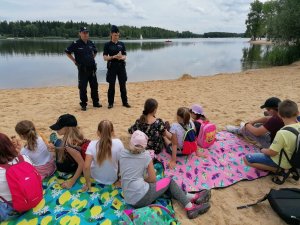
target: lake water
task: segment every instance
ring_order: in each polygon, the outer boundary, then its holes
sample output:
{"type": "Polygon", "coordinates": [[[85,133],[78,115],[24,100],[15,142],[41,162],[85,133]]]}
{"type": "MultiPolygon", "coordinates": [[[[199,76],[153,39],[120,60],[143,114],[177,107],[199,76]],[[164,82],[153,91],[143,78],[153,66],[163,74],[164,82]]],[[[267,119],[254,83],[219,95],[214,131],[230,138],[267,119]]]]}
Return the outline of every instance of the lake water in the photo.
{"type": "MultiPolygon", "coordinates": [[[[148,40],[124,41],[127,49],[127,70],[129,82],[155,80],[177,79],[184,74],[189,74],[193,76],[210,75],[225,72],[238,72],[245,69],[261,67],[255,56],[254,58],[252,52],[263,52],[267,46],[253,46],[248,43],[249,39],[237,38],[228,38],[216,39],[213,38],[209,39],[172,39],[170,43],[165,40],[148,40]]],[[[64,50],[73,40],[0,40],[0,89],[54,86],[69,85],[76,85],[77,81],[77,69],[64,53],[64,50]]],[[[96,41],[96,45],[98,52],[96,59],[98,66],[97,76],[100,83],[105,82],[106,69],[106,65],[102,57],[104,41],[96,41]]]]}

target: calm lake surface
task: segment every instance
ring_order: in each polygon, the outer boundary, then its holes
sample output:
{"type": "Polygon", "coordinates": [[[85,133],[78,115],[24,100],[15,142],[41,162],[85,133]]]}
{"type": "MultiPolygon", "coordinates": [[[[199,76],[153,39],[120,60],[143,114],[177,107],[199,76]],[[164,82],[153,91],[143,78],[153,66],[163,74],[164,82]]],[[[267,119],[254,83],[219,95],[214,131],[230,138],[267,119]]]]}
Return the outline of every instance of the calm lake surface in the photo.
{"type": "MultiPolygon", "coordinates": [[[[263,67],[261,66],[256,56],[267,50],[268,46],[253,46],[248,43],[249,39],[237,38],[226,38],[218,39],[212,38],[210,39],[172,39],[170,43],[165,40],[146,40],[124,41],[127,49],[127,70],[129,82],[156,80],[176,79],[180,77],[184,74],[189,74],[193,76],[210,75],[225,72],[238,72],[246,69],[263,67]]],[[[64,53],[64,50],[73,40],[15,40],[0,40],[0,89],[20,88],[54,86],[71,85],[77,85],[77,69],[64,53]]],[[[105,41],[96,41],[96,45],[98,52],[96,59],[98,66],[97,76],[100,83],[105,82],[106,70],[106,64],[102,59],[103,48],[105,41]]]]}

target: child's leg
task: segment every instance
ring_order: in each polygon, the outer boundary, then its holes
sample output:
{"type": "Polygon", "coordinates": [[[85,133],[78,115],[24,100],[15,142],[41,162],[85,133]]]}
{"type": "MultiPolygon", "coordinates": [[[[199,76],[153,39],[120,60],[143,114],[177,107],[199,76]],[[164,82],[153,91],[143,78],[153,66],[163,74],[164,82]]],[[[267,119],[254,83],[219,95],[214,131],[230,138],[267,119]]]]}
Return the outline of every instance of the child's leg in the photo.
{"type": "Polygon", "coordinates": [[[263,148],[269,148],[271,143],[271,138],[268,132],[267,134],[260,136],[256,136],[243,127],[241,130],[240,128],[240,132],[246,139],[250,139],[250,141],[253,141],[260,145],[263,148]]]}
{"type": "Polygon", "coordinates": [[[245,164],[251,167],[257,168],[257,169],[270,171],[275,173],[277,170],[277,164],[268,156],[263,153],[252,153],[254,154],[249,154],[244,157],[244,160],[245,164]]]}
{"type": "Polygon", "coordinates": [[[141,207],[146,206],[150,204],[162,195],[167,191],[169,190],[171,194],[172,197],[177,200],[185,207],[190,203],[184,192],[183,192],[175,182],[175,181],[170,178],[164,178],[154,183],[150,183],[149,189],[145,196],[137,203],[133,206],[137,207],[141,207]]]}

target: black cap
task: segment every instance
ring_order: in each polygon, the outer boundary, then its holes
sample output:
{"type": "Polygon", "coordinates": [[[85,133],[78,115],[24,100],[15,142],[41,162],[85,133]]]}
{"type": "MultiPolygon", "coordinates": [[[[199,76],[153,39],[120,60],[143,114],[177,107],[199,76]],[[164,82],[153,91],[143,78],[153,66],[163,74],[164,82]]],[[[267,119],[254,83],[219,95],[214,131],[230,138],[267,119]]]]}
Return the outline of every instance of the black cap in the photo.
{"type": "Polygon", "coordinates": [[[117,26],[116,25],[112,25],[111,28],[111,33],[119,33],[119,30],[117,26]]]}
{"type": "Polygon", "coordinates": [[[279,104],[281,101],[280,99],[275,97],[270,97],[272,98],[268,98],[265,102],[264,105],[263,105],[260,107],[261,109],[266,108],[278,108],[279,104]]]}
{"type": "Polygon", "coordinates": [[[88,27],[80,27],[80,32],[88,32],[90,31],[86,28],[88,27]]]}
{"type": "Polygon", "coordinates": [[[75,117],[76,116],[74,116],[70,114],[63,114],[65,115],[61,115],[58,119],[56,123],[51,126],[50,125],[50,129],[57,131],[58,130],[62,129],[64,127],[76,127],[77,125],[77,121],[75,117]]]}

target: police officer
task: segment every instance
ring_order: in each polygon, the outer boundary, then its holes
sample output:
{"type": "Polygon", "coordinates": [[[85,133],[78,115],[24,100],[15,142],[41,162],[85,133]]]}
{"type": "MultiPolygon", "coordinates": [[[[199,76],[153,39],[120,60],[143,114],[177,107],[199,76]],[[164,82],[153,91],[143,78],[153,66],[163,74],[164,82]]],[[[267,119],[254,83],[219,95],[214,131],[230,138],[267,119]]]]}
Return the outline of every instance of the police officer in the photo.
{"type": "Polygon", "coordinates": [[[89,40],[89,30],[85,27],[81,27],[79,33],[80,39],[72,43],[65,51],[67,55],[74,63],[78,69],[78,85],[80,97],[81,102],[80,103],[82,111],[86,111],[87,104],[88,100],[87,95],[87,86],[89,82],[91,91],[91,97],[93,102],[93,106],[98,108],[103,106],[99,103],[98,86],[96,71],[96,64],[94,59],[97,53],[97,50],[93,42],[89,40]],[[74,53],[75,59],[72,54],[72,53],[74,53]]]}
{"type": "Polygon", "coordinates": [[[126,49],[124,43],[119,41],[119,30],[117,26],[113,25],[111,28],[111,40],[104,45],[104,49],[103,56],[104,60],[107,61],[107,66],[108,72],[107,70],[106,80],[109,84],[108,94],[108,107],[109,109],[113,107],[114,102],[116,77],[118,76],[119,83],[122,102],[124,107],[130,108],[131,107],[128,103],[126,87],[127,75],[125,66],[126,54],[126,49]]]}

